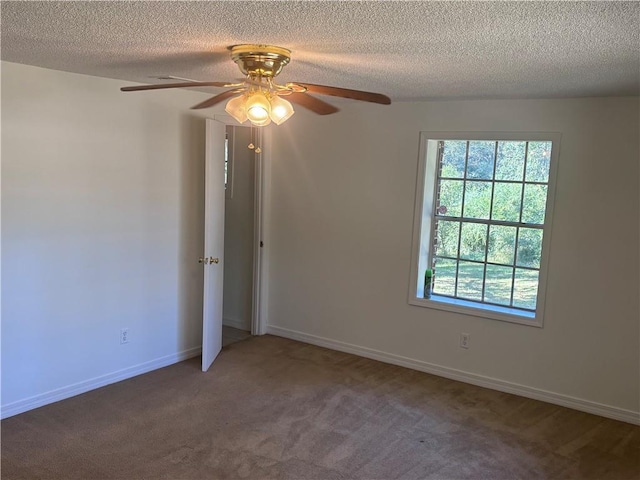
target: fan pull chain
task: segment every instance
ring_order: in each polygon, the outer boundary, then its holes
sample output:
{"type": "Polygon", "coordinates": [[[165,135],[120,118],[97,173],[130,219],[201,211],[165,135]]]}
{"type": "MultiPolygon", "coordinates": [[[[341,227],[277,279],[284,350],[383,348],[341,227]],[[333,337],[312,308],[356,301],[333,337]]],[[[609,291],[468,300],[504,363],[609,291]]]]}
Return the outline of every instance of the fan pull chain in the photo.
{"type": "Polygon", "coordinates": [[[251,140],[249,144],[248,145],[248,149],[253,150],[256,154],[260,154],[262,151],[260,147],[261,146],[256,146],[253,142],[258,143],[257,139],[258,133],[256,128],[252,127],[251,128],[251,140]]]}

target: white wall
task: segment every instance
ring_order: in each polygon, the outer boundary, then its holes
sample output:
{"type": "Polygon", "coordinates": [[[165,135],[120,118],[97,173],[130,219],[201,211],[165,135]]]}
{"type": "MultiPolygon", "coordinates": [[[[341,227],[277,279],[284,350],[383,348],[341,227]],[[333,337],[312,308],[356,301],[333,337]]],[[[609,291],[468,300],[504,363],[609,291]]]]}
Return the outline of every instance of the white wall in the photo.
{"type": "Polygon", "coordinates": [[[204,120],[197,115],[211,115],[211,110],[196,114],[188,108],[206,98],[206,94],[181,91],[121,93],[122,82],[2,62],[2,410],[4,416],[190,356],[198,354],[201,343],[202,307],[202,267],[197,262],[203,248],[204,120]],[[130,344],[119,344],[120,328],[129,328],[130,344]]]}
{"type": "Polygon", "coordinates": [[[342,104],[342,112],[325,118],[300,112],[274,132],[271,218],[269,298],[269,331],[432,371],[632,421],[638,421],[640,369],[639,328],[639,100],[635,98],[555,100],[453,101],[395,104],[388,107],[351,102],[342,104]],[[412,306],[407,303],[416,175],[420,131],[521,131],[562,133],[544,329],[412,306]],[[471,333],[471,348],[465,351],[458,346],[460,332],[471,333]]]}
{"type": "Polygon", "coordinates": [[[254,183],[256,155],[248,146],[251,141],[251,128],[227,126],[227,130],[232,129],[230,154],[233,156],[232,197],[227,196],[225,203],[225,242],[223,324],[250,332],[251,325],[253,282],[254,216],[254,183]]]}

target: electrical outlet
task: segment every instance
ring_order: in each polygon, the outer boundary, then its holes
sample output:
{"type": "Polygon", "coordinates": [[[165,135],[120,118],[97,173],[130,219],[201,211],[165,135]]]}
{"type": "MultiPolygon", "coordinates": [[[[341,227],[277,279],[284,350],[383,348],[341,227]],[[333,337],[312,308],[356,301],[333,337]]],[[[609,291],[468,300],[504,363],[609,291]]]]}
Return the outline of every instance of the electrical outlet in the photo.
{"type": "Polygon", "coordinates": [[[461,333],[460,336],[460,347],[466,349],[470,348],[470,334],[466,333],[461,333]]]}
{"type": "Polygon", "coordinates": [[[120,332],[120,343],[123,344],[129,343],[129,329],[127,328],[122,328],[120,332]]]}

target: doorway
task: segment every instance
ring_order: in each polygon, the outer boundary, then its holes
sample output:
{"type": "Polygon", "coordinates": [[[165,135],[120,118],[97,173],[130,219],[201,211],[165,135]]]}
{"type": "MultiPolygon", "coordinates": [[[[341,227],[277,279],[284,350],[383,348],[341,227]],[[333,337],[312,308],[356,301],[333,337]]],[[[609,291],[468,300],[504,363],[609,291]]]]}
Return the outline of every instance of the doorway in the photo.
{"type": "MultiPolygon", "coordinates": [[[[253,247],[251,285],[247,290],[251,290],[251,297],[248,302],[245,296],[242,307],[250,311],[250,333],[254,335],[266,334],[266,303],[262,300],[267,298],[267,283],[263,279],[268,276],[268,265],[263,237],[268,235],[267,229],[268,225],[267,210],[263,213],[263,204],[268,204],[267,196],[269,189],[262,186],[269,181],[269,145],[262,145],[263,139],[269,143],[269,136],[258,129],[243,127],[236,127],[232,131],[233,138],[231,142],[226,141],[226,128],[233,119],[225,116],[217,116],[206,121],[207,130],[205,146],[205,200],[204,221],[205,227],[204,256],[198,260],[204,265],[202,355],[202,370],[206,372],[212,364],[222,347],[224,291],[234,290],[232,281],[226,289],[224,285],[224,268],[226,260],[224,253],[225,195],[225,149],[231,162],[229,169],[231,179],[229,195],[235,197],[238,180],[232,177],[240,175],[233,168],[238,165],[245,147],[250,151],[247,163],[254,166],[253,179],[253,229],[243,233],[242,243],[249,240],[253,247]],[[249,144],[242,144],[247,137],[238,132],[246,132],[255,148],[251,149],[249,144]]],[[[247,328],[246,316],[242,319],[234,318],[232,313],[227,317],[233,321],[243,321],[242,328],[247,328]]],[[[235,240],[228,239],[228,245],[234,244],[235,240]]]]}
{"type": "Polygon", "coordinates": [[[224,247],[223,316],[222,347],[227,346],[250,337],[252,332],[254,305],[256,223],[257,191],[256,163],[260,160],[255,147],[255,128],[227,125],[225,144],[225,200],[224,247]]]}

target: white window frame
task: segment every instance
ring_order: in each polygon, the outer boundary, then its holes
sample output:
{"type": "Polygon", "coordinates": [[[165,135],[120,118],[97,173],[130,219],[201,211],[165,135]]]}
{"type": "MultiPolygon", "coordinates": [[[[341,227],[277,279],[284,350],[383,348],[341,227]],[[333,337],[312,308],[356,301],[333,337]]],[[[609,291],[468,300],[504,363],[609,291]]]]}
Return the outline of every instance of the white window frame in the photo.
{"type": "Polygon", "coordinates": [[[408,303],[415,306],[425,307],[479,317],[543,328],[547,280],[553,219],[553,213],[560,146],[561,134],[556,132],[420,132],[420,142],[415,200],[409,293],[408,303]],[[433,223],[436,183],[437,153],[427,149],[434,149],[437,141],[447,140],[528,141],[552,141],[552,147],[549,170],[549,176],[539,276],[538,291],[535,313],[509,308],[435,295],[430,299],[423,298],[419,283],[419,266],[422,250],[432,248],[430,244],[421,245],[421,237],[431,238],[431,230],[433,223]],[[423,215],[423,204],[429,211],[429,215],[423,215]]]}

